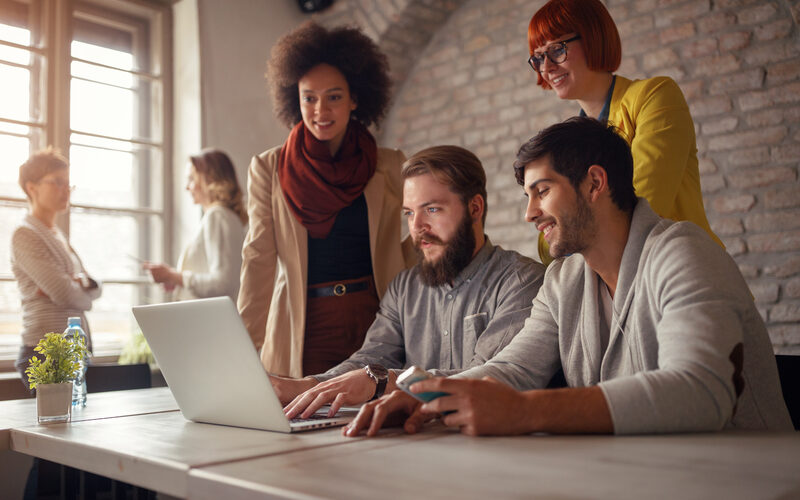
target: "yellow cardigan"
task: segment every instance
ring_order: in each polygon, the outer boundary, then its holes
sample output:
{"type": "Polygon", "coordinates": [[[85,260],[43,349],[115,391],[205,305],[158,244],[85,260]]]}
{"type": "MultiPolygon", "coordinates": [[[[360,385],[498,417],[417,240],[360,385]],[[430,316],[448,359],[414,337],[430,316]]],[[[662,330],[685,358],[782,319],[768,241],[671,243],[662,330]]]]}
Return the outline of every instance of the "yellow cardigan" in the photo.
{"type": "MultiPolygon", "coordinates": [[[[277,176],[279,146],[252,158],[248,175],[248,200],[249,228],[244,244],[238,310],[256,348],[260,348],[262,364],[268,372],[278,375],[297,377],[303,376],[302,359],[305,329],[308,262],[307,231],[296,218],[287,204],[277,176]]],[[[400,176],[400,168],[405,159],[403,152],[379,147],[376,172],[367,184],[364,191],[367,207],[373,274],[379,298],[383,295],[389,283],[398,272],[414,264],[413,249],[409,244],[401,246],[401,216],[402,186],[400,176]]]]}
{"type": "MultiPolygon", "coordinates": [[[[688,220],[703,228],[720,246],[724,246],[717,236],[712,232],[705,213],[701,190],[694,125],[682,92],[676,83],[669,77],[658,77],[633,81],[617,75],[609,110],[609,123],[617,127],[631,147],[634,165],[633,182],[637,196],[647,199],[654,211],[660,216],[678,221],[688,220]]],[[[544,263],[551,261],[546,241],[540,233],[539,242],[539,253],[544,263]]]]}

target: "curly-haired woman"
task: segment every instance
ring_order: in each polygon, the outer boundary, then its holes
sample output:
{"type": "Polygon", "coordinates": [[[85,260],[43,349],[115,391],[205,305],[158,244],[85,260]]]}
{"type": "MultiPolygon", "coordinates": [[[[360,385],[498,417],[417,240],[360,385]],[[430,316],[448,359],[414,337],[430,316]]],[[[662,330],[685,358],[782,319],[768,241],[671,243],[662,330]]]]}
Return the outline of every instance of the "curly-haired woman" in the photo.
{"type": "Polygon", "coordinates": [[[149,271],[155,282],[162,283],[166,291],[176,291],[175,297],[180,300],[227,295],[236,301],[239,288],[239,272],[241,268],[241,251],[248,217],[244,207],[242,192],[239,186],[232,162],[223,151],[207,149],[190,157],[186,189],[192,197],[194,203],[202,207],[204,214],[198,232],[183,251],[176,269],[163,264],[145,263],[143,267],[149,271]]]}
{"type": "Polygon", "coordinates": [[[261,349],[262,363],[270,373],[293,377],[324,372],[360,348],[377,311],[380,298],[395,275],[412,262],[412,252],[404,252],[400,240],[402,187],[399,172],[405,158],[401,151],[379,148],[367,127],[380,121],[388,105],[390,86],[387,60],[374,43],[357,29],[342,27],[329,30],[310,21],[279,40],[272,51],[267,73],[277,118],[292,129],[285,143],[254,157],[249,168],[248,203],[250,225],[244,246],[239,311],[256,347],[261,349]]]}

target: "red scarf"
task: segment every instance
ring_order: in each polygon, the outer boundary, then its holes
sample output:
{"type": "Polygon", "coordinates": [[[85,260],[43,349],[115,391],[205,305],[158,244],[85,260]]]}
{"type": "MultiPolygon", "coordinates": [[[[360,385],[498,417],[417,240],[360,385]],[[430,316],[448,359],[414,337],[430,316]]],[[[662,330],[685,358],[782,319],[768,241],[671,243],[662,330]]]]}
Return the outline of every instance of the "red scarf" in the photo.
{"type": "Polygon", "coordinates": [[[376,169],[377,159],[377,146],[374,138],[364,125],[351,119],[336,158],[331,156],[327,142],[319,141],[306,128],[302,121],[294,127],[281,150],[278,171],[279,181],[288,204],[295,216],[313,238],[325,238],[329,233],[340,210],[350,205],[363,191],[376,169]]]}

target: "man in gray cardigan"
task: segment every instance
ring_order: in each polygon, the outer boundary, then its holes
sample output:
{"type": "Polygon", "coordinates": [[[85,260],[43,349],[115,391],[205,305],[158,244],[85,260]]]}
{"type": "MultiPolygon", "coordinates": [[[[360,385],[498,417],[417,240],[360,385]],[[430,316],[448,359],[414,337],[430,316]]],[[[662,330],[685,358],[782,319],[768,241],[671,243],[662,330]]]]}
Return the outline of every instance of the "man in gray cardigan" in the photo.
{"type": "Polygon", "coordinates": [[[635,197],[632,181],[632,160],[628,144],[611,129],[590,118],[574,118],[546,129],[520,148],[514,171],[528,198],[526,219],[544,233],[554,259],[522,330],[506,348],[488,362],[449,379],[437,378],[412,385],[414,392],[440,391],[450,394],[422,405],[400,391],[365,406],[344,433],[351,436],[368,427],[368,434],[375,434],[388,415],[402,410],[411,415],[404,427],[414,433],[431,413],[454,412],[444,417],[444,423],[470,434],[517,434],[535,432],[620,434],[713,431],[723,429],[792,430],[792,426],[781,393],[775,361],[767,331],[735,262],[700,227],[688,222],[676,222],[658,217],[645,199],[635,197]],[[541,391],[561,365],[569,388],[541,391]]]}

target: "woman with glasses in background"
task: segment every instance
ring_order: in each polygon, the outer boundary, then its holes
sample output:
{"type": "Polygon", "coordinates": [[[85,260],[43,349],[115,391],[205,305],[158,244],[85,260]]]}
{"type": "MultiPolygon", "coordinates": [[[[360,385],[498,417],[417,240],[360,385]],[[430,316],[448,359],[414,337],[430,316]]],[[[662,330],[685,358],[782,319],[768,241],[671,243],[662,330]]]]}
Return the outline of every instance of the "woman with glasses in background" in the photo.
{"type": "MultiPolygon", "coordinates": [[[[609,13],[599,0],[550,0],[533,15],[528,27],[529,63],[537,75],[537,84],[545,89],[552,89],[560,99],[577,100],[581,108],[580,115],[592,117],[615,126],[631,147],[634,163],[634,184],[637,195],[647,199],[654,211],[663,217],[694,222],[706,231],[722,246],[721,242],[712,232],[706,217],[701,192],[694,124],[684,97],[678,85],[669,77],[657,77],[641,80],[631,80],[614,74],[621,62],[622,47],[618,31],[609,13]]],[[[539,254],[545,264],[551,261],[545,237],[539,235],[539,254]]]]}
{"type": "Polygon", "coordinates": [[[224,152],[216,149],[206,149],[191,157],[187,169],[187,182],[185,187],[194,203],[201,206],[203,213],[200,227],[194,237],[184,249],[175,268],[159,263],[144,262],[143,268],[149,272],[156,283],[161,283],[167,292],[174,292],[174,299],[185,300],[228,295],[235,303],[238,296],[241,265],[241,251],[248,219],[244,204],[243,197],[232,162],[224,152]]]}
{"type": "Polygon", "coordinates": [[[69,166],[66,158],[51,148],[36,153],[19,167],[19,183],[29,200],[29,212],[13,232],[11,240],[11,267],[16,280],[21,298],[22,320],[22,343],[15,366],[27,388],[27,379],[24,372],[36,346],[45,333],[65,331],[68,317],[80,316],[82,327],[87,336],[87,344],[91,351],[91,334],[84,312],[91,309],[93,301],[101,295],[101,287],[97,281],[89,277],[81,261],[63,233],[55,224],[57,215],[68,209],[71,190],[69,183],[69,166]]]}
{"type": "Polygon", "coordinates": [[[256,347],[261,349],[262,364],[271,374],[295,377],[321,373],[343,361],[360,348],[389,282],[413,261],[413,252],[404,253],[401,244],[401,211],[402,187],[399,170],[406,157],[398,150],[379,147],[367,127],[380,121],[388,108],[391,85],[388,62],[373,41],[356,28],[340,27],[329,30],[310,21],[279,40],[272,50],[267,71],[276,117],[291,130],[285,143],[254,157],[249,168],[248,197],[249,231],[244,244],[239,311],[256,347]]]}

